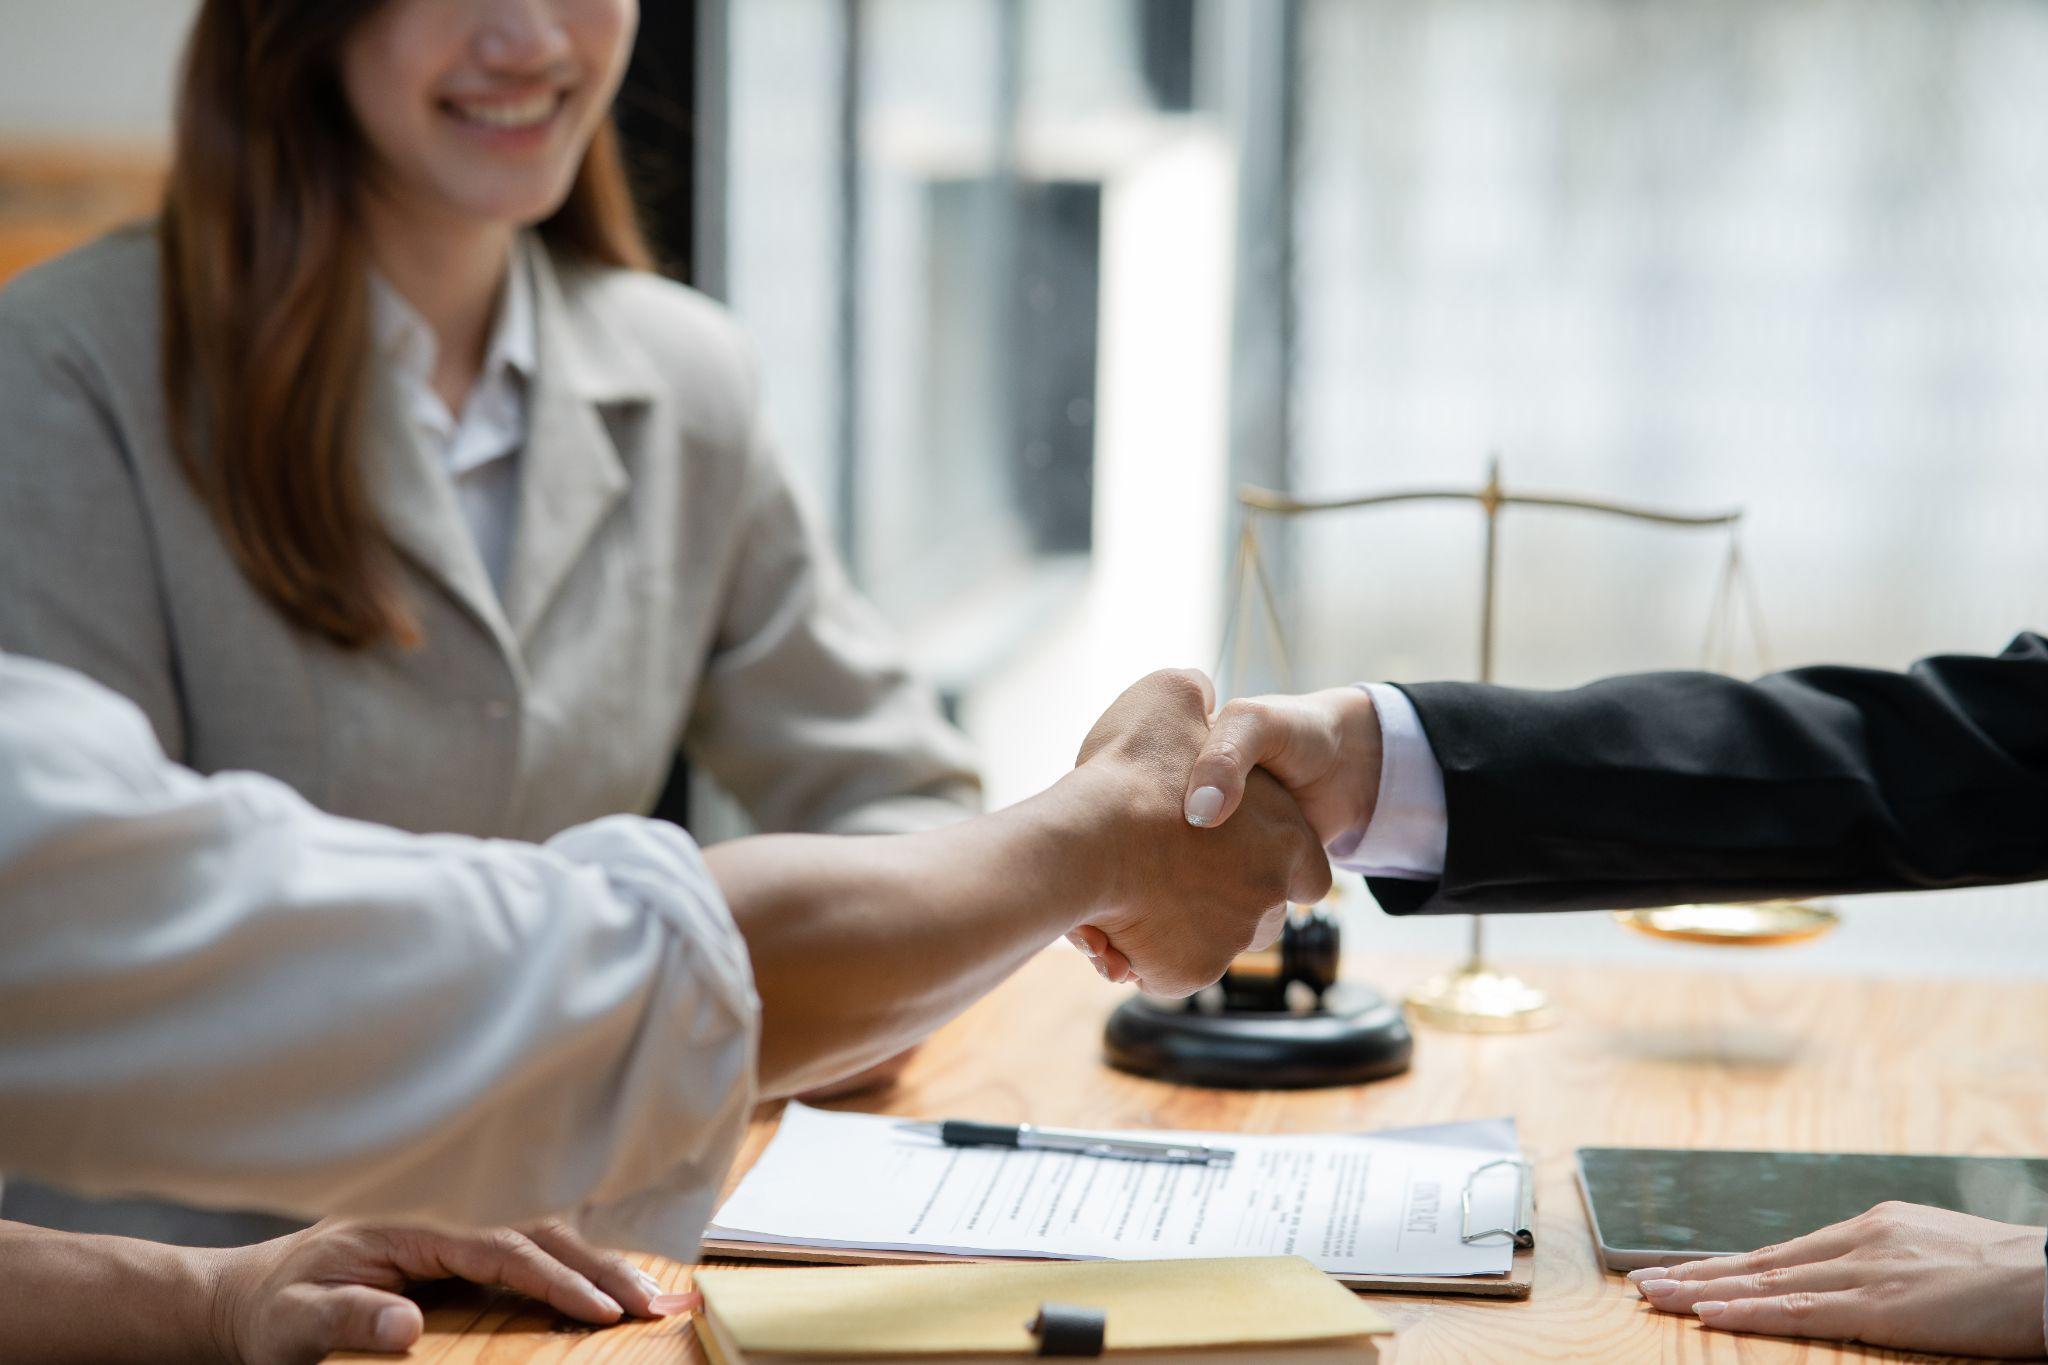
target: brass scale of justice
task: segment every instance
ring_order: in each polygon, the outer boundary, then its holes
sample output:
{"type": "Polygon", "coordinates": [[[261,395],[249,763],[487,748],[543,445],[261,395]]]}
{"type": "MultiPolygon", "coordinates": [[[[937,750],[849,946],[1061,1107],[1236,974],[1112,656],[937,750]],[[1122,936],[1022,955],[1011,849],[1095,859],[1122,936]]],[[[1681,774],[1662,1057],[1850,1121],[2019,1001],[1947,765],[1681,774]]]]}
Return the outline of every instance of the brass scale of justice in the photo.
{"type": "MultiPolygon", "coordinates": [[[[1113,1013],[1104,1035],[1110,1061],[1127,1070],[1188,1084],[1242,1088],[1306,1087],[1357,1083],[1400,1073],[1408,1067],[1413,1045],[1402,1010],[1359,982],[1337,980],[1340,934],[1334,915],[1321,908],[1294,906],[1282,937],[1270,948],[1238,957],[1221,983],[1187,1001],[1128,1000],[1113,1013]]],[[[1564,509],[1677,528],[1726,530],[1728,550],[1708,619],[1701,666],[1732,662],[1739,614],[1746,616],[1759,666],[1769,668],[1760,612],[1739,548],[1742,510],[1689,514],[1578,496],[1507,491],[1496,457],[1478,489],[1413,489],[1325,499],[1304,499],[1249,485],[1238,492],[1243,524],[1232,579],[1232,610],[1217,671],[1234,658],[1231,680],[1242,683],[1247,632],[1241,626],[1251,585],[1270,634],[1284,691],[1295,689],[1283,621],[1259,545],[1260,520],[1445,501],[1475,504],[1484,514],[1478,681],[1494,682],[1499,521],[1508,506],[1564,509]]],[[[1555,1023],[1555,1011],[1540,989],[1488,965],[1483,917],[1474,916],[1463,965],[1418,984],[1406,997],[1407,1012],[1421,1023],[1467,1033],[1520,1033],[1555,1023]]],[[[1807,941],[1829,932],[1840,920],[1837,911],[1818,901],[1769,900],[1750,904],[1698,904],[1615,912],[1614,919],[1633,930],[1664,939],[1729,946],[1769,946],[1807,941]]]]}

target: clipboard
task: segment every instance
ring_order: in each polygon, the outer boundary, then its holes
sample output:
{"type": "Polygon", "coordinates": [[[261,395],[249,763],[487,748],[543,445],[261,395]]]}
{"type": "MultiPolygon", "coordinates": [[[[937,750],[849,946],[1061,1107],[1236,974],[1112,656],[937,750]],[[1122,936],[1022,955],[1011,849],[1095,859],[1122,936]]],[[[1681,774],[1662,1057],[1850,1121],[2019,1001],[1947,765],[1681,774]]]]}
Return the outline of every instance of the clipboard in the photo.
{"type": "MultiPolygon", "coordinates": [[[[755,1262],[763,1261],[820,1265],[856,1265],[1014,1262],[1033,1258],[944,1255],[915,1252],[857,1250],[764,1243],[706,1237],[700,1254],[708,1260],[755,1262]]],[[[1535,1254],[1532,1246],[1517,1248],[1507,1275],[1457,1276],[1370,1276],[1332,1275],[1334,1280],[1359,1293],[1373,1292],[1523,1300],[1531,1294],[1535,1254]]]]}
{"type": "MultiPolygon", "coordinates": [[[[1534,1167],[1525,1157],[1504,1157],[1472,1170],[1460,1195],[1461,1240],[1472,1242],[1499,1237],[1511,1238],[1515,1247],[1509,1271],[1504,1275],[1449,1276],[1352,1275],[1333,1274],[1332,1279],[1354,1291],[1526,1300],[1532,1290],[1535,1255],[1536,1180],[1534,1167]],[[1511,1177],[1517,1181],[1514,1227],[1472,1228],[1471,1208],[1474,1183],[1480,1180],[1511,1177]]],[[[999,1263],[1037,1259],[791,1245],[706,1236],[700,1254],[707,1258],[829,1265],[999,1263]]]]}

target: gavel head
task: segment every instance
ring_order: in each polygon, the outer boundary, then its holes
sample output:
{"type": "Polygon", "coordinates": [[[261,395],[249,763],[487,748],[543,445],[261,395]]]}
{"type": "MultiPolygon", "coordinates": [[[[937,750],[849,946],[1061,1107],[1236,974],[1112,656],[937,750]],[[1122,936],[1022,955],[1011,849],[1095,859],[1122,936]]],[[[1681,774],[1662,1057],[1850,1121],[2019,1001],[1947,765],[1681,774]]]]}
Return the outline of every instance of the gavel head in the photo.
{"type": "Polygon", "coordinates": [[[1269,947],[1244,953],[1234,960],[1220,983],[1226,1009],[1283,1012],[1291,1010],[1290,988],[1298,983],[1315,1002],[1337,979],[1340,944],[1339,926],[1333,915],[1318,908],[1293,906],[1280,937],[1269,947]]]}

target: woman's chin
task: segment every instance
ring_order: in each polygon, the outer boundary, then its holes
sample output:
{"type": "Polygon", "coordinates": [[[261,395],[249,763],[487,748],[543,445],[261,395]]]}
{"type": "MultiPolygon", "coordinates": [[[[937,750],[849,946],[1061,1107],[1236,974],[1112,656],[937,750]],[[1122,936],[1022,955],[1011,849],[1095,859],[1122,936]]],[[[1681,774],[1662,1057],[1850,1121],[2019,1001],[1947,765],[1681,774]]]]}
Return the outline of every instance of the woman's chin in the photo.
{"type": "Polygon", "coordinates": [[[441,215],[514,228],[532,227],[552,217],[567,200],[576,171],[573,162],[566,170],[544,177],[521,177],[509,184],[503,177],[491,177],[483,183],[452,184],[426,197],[437,201],[441,215]]]}

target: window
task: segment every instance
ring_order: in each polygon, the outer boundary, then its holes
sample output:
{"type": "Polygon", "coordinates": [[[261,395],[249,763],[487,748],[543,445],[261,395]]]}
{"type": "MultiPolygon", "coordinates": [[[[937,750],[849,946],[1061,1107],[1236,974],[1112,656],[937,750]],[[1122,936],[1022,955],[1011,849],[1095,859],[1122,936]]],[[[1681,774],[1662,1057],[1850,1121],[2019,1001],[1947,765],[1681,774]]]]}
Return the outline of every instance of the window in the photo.
{"type": "MultiPolygon", "coordinates": [[[[1195,5],[994,0],[754,0],[730,9],[729,299],[769,357],[768,403],[782,441],[830,521],[863,588],[908,631],[951,695],[966,697],[1087,607],[1090,579],[1123,554],[1123,527],[1144,512],[1117,489],[1118,473],[1166,456],[1190,463],[1212,504],[1223,486],[1234,155],[1214,113],[1193,108],[1195,5]],[[1188,403],[1175,384],[1206,377],[1193,431],[1149,421],[1152,409],[1188,403]],[[1192,347],[1214,357],[1207,376],[1180,368],[1192,347]]],[[[1199,527],[1202,630],[1213,630],[1221,507],[1205,506],[1199,527]]]]}

